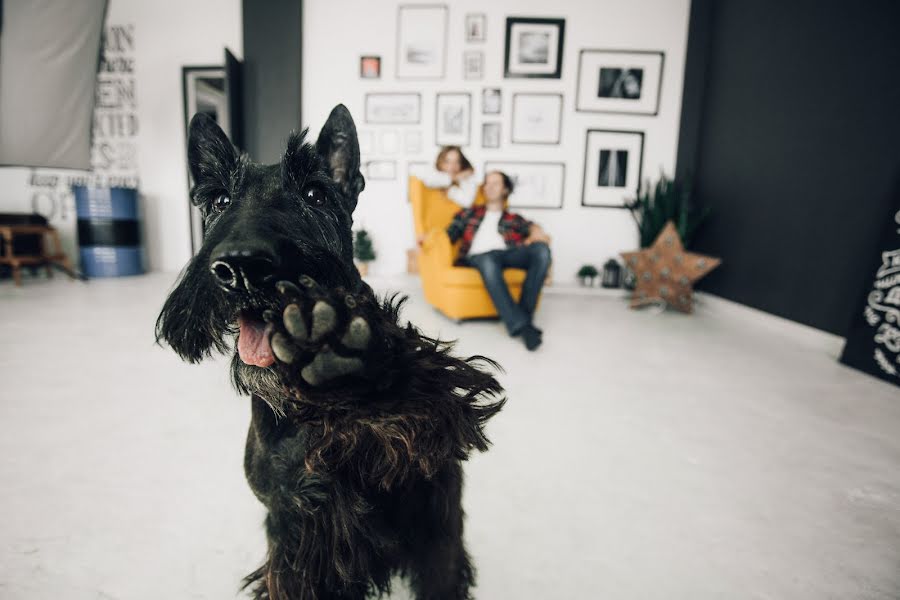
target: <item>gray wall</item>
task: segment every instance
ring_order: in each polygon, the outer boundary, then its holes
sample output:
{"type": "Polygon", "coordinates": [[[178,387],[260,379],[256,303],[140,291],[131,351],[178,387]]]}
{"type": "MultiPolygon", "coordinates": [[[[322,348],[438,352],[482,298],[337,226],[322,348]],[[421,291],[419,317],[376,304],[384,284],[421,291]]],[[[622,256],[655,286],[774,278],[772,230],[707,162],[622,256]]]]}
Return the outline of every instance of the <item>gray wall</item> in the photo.
{"type": "Polygon", "coordinates": [[[280,160],[289,132],[301,129],[301,54],[302,0],[268,0],[264,2],[242,1],[243,26],[243,93],[245,150],[258,162],[271,163],[280,160]]]}
{"type": "Polygon", "coordinates": [[[699,286],[720,296],[835,333],[844,334],[855,310],[881,226],[889,211],[893,178],[900,172],[900,46],[896,25],[900,24],[900,3],[891,0],[850,2],[804,0],[785,3],[772,0],[695,0],[692,8],[678,173],[694,173],[699,198],[714,212],[697,239],[695,250],[723,257],[725,263],[699,286]]]}

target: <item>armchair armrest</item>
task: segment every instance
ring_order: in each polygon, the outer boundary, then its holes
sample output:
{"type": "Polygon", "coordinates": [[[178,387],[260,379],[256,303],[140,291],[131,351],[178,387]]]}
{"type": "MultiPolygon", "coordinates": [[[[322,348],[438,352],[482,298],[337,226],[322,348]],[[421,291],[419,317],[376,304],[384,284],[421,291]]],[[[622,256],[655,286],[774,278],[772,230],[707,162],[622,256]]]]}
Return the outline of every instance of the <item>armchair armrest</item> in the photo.
{"type": "Polygon", "coordinates": [[[426,215],[425,212],[425,196],[426,188],[423,182],[414,176],[410,176],[408,184],[408,196],[412,209],[414,226],[416,235],[421,237],[425,232],[426,215]]]}
{"type": "Polygon", "coordinates": [[[454,262],[454,247],[446,231],[442,229],[432,229],[426,235],[422,247],[422,254],[426,261],[437,267],[451,267],[454,262]]]}

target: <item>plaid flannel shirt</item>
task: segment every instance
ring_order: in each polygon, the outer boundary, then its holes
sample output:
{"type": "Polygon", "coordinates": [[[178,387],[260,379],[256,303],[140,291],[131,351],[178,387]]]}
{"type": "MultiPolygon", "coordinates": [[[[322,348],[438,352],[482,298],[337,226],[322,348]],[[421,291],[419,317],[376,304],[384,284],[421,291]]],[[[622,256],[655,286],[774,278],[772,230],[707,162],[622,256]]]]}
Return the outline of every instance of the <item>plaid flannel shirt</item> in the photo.
{"type": "MultiPolygon", "coordinates": [[[[486,208],[483,204],[458,211],[453,220],[446,230],[452,243],[462,238],[457,259],[457,263],[461,261],[467,256],[475,235],[485,216],[486,208]]],[[[529,234],[531,222],[519,215],[504,210],[498,225],[498,231],[502,236],[508,249],[522,245],[529,234]]]]}

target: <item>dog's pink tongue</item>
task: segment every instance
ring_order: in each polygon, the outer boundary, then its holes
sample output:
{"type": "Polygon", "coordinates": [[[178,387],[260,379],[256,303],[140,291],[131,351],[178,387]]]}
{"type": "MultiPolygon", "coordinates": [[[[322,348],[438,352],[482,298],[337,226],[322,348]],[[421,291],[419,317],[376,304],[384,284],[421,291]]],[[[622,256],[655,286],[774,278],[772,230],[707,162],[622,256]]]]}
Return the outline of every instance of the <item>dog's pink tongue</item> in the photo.
{"type": "Polygon", "coordinates": [[[245,364],[254,365],[260,367],[267,367],[274,363],[274,356],[269,341],[269,337],[273,329],[273,325],[245,318],[241,315],[238,320],[240,329],[238,341],[238,352],[241,359],[245,364]]]}

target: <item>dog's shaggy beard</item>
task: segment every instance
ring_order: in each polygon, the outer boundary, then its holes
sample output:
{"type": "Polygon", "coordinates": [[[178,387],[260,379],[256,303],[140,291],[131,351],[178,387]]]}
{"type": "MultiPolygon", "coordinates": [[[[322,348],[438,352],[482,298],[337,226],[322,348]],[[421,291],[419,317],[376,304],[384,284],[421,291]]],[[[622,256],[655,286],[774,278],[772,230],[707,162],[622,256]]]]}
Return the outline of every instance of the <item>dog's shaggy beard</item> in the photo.
{"type": "Polygon", "coordinates": [[[156,322],[156,343],[164,341],[184,360],[195,363],[209,357],[213,352],[224,353],[230,349],[229,340],[235,329],[233,325],[234,309],[208,274],[209,258],[201,254],[193,258],[179,277],[179,282],[167,298],[156,322]]]}
{"type": "MultiPolygon", "coordinates": [[[[237,344],[232,344],[238,333],[237,316],[246,309],[259,314],[265,308],[278,309],[278,300],[273,289],[235,295],[224,293],[210,276],[208,270],[209,258],[202,251],[188,265],[179,278],[179,282],[166,301],[156,322],[156,342],[165,341],[184,360],[198,362],[216,353],[227,353],[237,344]]],[[[355,267],[348,266],[341,256],[342,247],[332,242],[328,247],[296,244],[281,249],[283,259],[291,266],[279,276],[296,282],[300,275],[307,275],[329,287],[341,287],[356,293],[364,285],[355,267]]],[[[231,363],[231,377],[234,388],[243,395],[256,394],[265,400],[276,414],[284,415],[285,388],[272,367],[263,368],[243,363],[235,351],[231,363]]]]}

